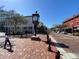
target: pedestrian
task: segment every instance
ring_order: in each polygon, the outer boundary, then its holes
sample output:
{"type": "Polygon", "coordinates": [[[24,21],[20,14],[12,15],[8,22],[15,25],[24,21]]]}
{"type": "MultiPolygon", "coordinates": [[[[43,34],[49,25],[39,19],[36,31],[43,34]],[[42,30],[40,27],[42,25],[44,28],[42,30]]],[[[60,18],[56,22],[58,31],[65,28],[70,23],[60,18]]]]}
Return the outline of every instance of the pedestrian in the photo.
{"type": "Polygon", "coordinates": [[[48,41],[48,50],[51,51],[52,51],[51,48],[51,38],[49,38],[48,41]]]}
{"type": "Polygon", "coordinates": [[[6,36],[5,40],[4,49],[6,49],[7,42],[8,44],[9,42],[10,50],[12,50],[12,46],[8,36],[6,36]]]}

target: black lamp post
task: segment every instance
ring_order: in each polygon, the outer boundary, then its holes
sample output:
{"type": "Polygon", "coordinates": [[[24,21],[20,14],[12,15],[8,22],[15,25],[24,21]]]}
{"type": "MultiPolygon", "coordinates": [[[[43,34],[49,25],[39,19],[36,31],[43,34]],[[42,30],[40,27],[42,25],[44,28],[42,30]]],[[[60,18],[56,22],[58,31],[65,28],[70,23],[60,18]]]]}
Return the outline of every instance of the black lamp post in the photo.
{"type": "Polygon", "coordinates": [[[37,11],[33,14],[32,15],[32,21],[34,25],[34,34],[36,37],[36,29],[39,22],[38,22],[40,15],[39,17],[39,13],[37,13],[37,11]]]}

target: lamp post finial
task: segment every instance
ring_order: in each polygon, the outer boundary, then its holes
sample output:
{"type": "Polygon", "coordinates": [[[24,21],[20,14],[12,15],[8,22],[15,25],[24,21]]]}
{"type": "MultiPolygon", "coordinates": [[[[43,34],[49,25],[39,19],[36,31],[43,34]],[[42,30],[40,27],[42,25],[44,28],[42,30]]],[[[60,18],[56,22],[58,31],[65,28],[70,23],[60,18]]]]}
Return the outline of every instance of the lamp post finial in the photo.
{"type": "Polygon", "coordinates": [[[37,13],[39,11],[34,12],[37,13]]]}

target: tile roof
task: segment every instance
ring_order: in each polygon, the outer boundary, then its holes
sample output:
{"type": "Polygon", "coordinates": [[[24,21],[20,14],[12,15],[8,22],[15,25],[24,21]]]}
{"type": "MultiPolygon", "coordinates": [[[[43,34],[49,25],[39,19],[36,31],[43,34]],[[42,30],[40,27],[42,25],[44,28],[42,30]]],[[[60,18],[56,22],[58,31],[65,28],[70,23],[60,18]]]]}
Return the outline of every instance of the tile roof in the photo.
{"type": "Polygon", "coordinates": [[[67,18],[64,22],[64,23],[68,21],[73,20],[75,18],[79,17],[79,14],[75,15],[71,16],[73,17],[67,18]]]}

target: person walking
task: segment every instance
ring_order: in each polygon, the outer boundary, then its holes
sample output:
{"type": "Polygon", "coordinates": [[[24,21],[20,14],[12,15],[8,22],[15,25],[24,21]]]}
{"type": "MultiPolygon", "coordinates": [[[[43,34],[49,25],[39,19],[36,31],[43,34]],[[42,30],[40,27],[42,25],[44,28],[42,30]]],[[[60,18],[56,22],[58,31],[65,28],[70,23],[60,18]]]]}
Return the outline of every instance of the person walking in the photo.
{"type": "Polygon", "coordinates": [[[12,46],[8,36],[6,36],[5,40],[4,49],[6,49],[7,42],[8,44],[9,42],[10,50],[12,50],[12,46]]]}

